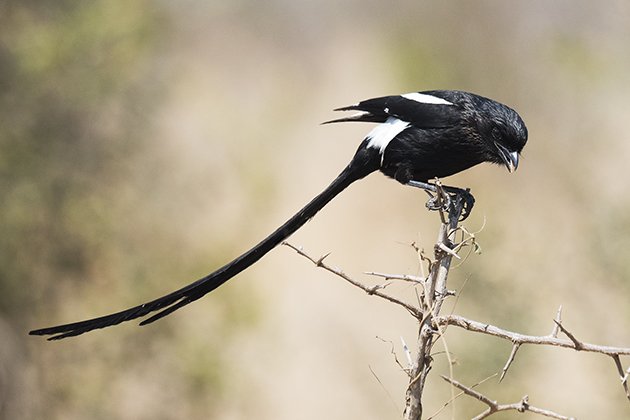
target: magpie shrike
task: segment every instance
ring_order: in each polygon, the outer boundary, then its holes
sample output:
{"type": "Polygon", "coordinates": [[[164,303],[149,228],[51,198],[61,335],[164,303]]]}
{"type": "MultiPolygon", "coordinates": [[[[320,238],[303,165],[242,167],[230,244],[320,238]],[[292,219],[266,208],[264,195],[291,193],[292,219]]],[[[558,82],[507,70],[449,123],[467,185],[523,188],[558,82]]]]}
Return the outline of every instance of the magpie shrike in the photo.
{"type": "Polygon", "coordinates": [[[354,121],[378,123],[365,137],[349,164],[326,189],[280,227],[248,251],[210,274],[176,291],[141,305],[102,317],[30,331],[30,335],[53,335],[48,340],[55,340],[118,324],[157,312],[139,324],[147,325],[202,297],[252,265],[303,225],[336,196],[351,184],[378,170],[403,184],[424,187],[430,179],[454,174],[483,162],[489,162],[504,165],[511,173],[518,168],[519,155],[527,140],[527,130],[523,121],[513,109],[490,99],[462,91],[435,90],[375,98],[337,109],[334,111],[358,111],[353,115],[326,122],[330,123],[354,121]]]}

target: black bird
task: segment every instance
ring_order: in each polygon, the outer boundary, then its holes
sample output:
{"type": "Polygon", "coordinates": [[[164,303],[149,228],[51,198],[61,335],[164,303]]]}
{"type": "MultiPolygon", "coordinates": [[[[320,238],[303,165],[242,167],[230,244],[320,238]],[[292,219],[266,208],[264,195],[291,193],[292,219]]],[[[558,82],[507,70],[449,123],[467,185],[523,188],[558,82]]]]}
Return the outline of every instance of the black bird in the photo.
{"type": "Polygon", "coordinates": [[[527,130],[520,116],[512,109],[488,98],[461,91],[436,90],[375,98],[337,109],[335,111],[358,111],[354,115],[326,122],[331,123],[353,121],[380,123],[364,139],[349,164],[326,189],[280,227],[248,251],[210,274],[176,291],[141,305],[102,317],[31,331],[30,335],[52,335],[49,341],[77,335],[145,316],[157,311],[154,315],[142,321],[140,325],[149,324],[202,297],[252,265],[303,225],[336,196],[354,182],[378,170],[403,184],[424,187],[431,179],[452,175],[483,162],[505,165],[510,172],[517,169],[520,153],[527,140],[527,130]]]}

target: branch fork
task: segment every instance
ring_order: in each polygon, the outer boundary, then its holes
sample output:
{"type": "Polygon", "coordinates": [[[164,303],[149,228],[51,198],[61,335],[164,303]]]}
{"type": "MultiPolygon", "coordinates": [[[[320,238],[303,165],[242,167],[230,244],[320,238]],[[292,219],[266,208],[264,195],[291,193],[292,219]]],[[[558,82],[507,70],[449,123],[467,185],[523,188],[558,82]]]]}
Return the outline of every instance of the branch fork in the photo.
{"type": "MultiPolygon", "coordinates": [[[[521,346],[525,344],[565,347],[579,351],[600,353],[612,358],[627,398],[630,400],[629,386],[630,368],[624,369],[620,356],[630,356],[630,348],[604,346],[581,341],[563,325],[561,318],[562,306],[557,311],[550,334],[543,336],[525,335],[455,315],[440,316],[443,300],[456,293],[447,289],[446,284],[452,258],[461,259],[459,252],[468,245],[474,253],[480,250],[474,234],[459,225],[463,215],[467,216],[471,207],[466,207],[475,201],[467,190],[447,190],[437,180],[435,184],[436,191],[431,201],[431,208],[439,212],[441,223],[434,249],[434,259],[429,258],[419,246],[412,244],[421,262],[428,265],[428,275],[419,276],[366,272],[367,275],[383,278],[386,283],[374,286],[367,286],[324,262],[330,253],[318,258],[312,257],[301,248],[286,242],[282,243],[310,261],[316,266],[334,274],[371,296],[377,296],[405,309],[418,320],[419,326],[415,357],[401,336],[403,350],[409,364],[405,368],[399,361],[394,351],[394,345],[390,342],[395,361],[409,377],[403,416],[404,420],[420,420],[423,412],[422,399],[425,384],[433,362],[431,351],[436,339],[442,339],[447,357],[451,360],[444,334],[447,326],[455,326],[473,332],[501,338],[512,342],[512,349],[499,377],[499,382],[503,380],[512,365],[521,346]],[[394,281],[410,282],[423,288],[417,295],[418,307],[382,291],[394,281]],[[568,339],[558,338],[559,333],[564,334],[568,339]],[[465,191],[467,196],[456,192],[465,191]]],[[[453,379],[452,368],[449,377],[441,377],[462,393],[451,398],[438,413],[460,395],[464,394],[477,399],[489,407],[473,420],[480,420],[501,411],[514,410],[520,412],[530,412],[556,419],[573,419],[554,412],[529,405],[527,394],[518,402],[511,404],[501,404],[472,389],[478,384],[468,387],[453,379]]]]}

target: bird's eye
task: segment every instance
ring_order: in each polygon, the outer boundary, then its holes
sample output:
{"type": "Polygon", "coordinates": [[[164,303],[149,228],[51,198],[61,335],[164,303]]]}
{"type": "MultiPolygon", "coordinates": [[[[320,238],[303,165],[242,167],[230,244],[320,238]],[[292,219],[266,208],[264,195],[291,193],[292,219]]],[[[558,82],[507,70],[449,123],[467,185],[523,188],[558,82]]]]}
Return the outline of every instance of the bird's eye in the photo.
{"type": "Polygon", "coordinates": [[[491,133],[494,140],[498,140],[501,139],[501,131],[497,126],[493,127],[491,133]]]}

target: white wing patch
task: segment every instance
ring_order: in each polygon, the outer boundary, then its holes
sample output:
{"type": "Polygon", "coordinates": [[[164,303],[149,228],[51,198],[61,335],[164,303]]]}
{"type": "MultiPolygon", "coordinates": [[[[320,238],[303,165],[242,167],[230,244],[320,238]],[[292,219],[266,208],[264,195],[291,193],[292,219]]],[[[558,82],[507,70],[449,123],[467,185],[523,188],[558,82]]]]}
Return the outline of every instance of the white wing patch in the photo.
{"type": "Polygon", "coordinates": [[[409,93],[401,95],[404,99],[412,100],[417,102],[429,104],[448,105],[452,105],[454,104],[444,99],[431,95],[414,92],[415,93],[409,93]]]}
{"type": "Polygon", "coordinates": [[[393,117],[389,117],[385,122],[380,124],[373,129],[365,138],[370,140],[367,145],[368,148],[374,148],[378,149],[382,157],[386,148],[391,140],[410,125],[408,122],[393,117]]]}
{"type": "Polygon", "coordinates": [[[371,113],[367,111],[360,111],[347,117],[349,119],[356,120],[354,119],[359,119],[364,116],[370,115],[371,113]]]}

